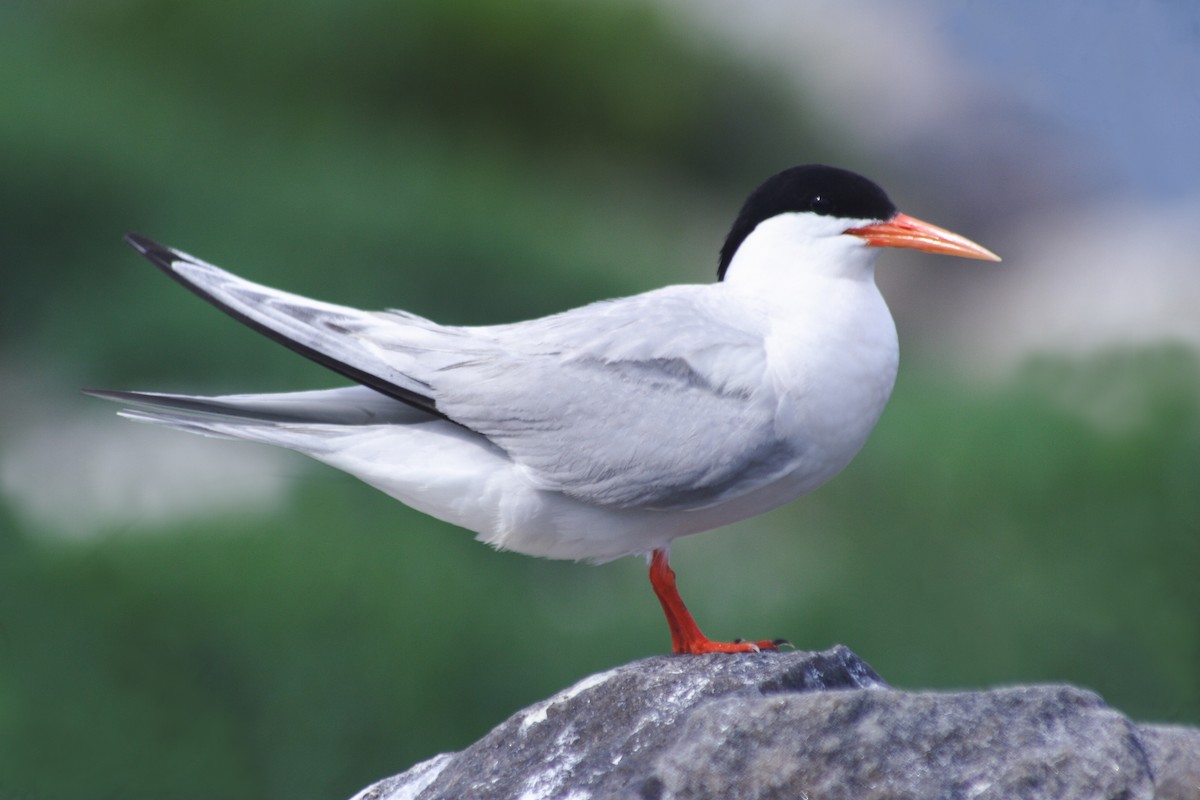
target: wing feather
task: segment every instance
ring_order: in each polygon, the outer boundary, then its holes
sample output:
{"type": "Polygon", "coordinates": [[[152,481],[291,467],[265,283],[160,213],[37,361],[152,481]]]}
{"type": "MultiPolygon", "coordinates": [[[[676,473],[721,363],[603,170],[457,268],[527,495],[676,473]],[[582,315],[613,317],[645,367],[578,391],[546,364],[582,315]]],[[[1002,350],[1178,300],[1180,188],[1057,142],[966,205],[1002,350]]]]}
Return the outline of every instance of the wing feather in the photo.
{"type": "Polygon", "coordinates": [[[683,509],[705,507],[769,483],[792,469],[798,457],[793,446],[777,434],[774,422],[778,401],[770,387],[762,333],[731,324],[719,310],[701,301],[704,287],[677,287],[587,307],[540,320],[487,330],[497,345],[487,356],[444,365],[426,377],[444,413],[499,445],[540,485],[595,504],[627,508],[683,509]]]}
{"type": "MultiPolygon", "coordinates": [[[[162,270],[225,312],[294,350],[382,394],[475,431],[505,451],[535,486],[604,507],[689,510],[712,505],[768,484],[793,470],[803,454],[775,429],[780,400],[774,391],[764,347],[768,324],[743,307],[733,314],[721,286],[676,286],[618,300],[597,303],[528,322],[486,327],[450,327],[401,311],[370,312],[304,298],[247,281],[186,254],[131,233],[128,240],[162,270]]],[[[278,407],[250,408],[254,402],[238,397],[239,410],[268,415],[292,412],[278,407]]],[[[187,407],[192,397],[156,403],[194,412],[231,410],[187,407]]]]}
{"type": "MultiPolygon", "coordinates": [[[[364,346],[373,329],[381,327],[376,314],[302,297],[248,281],[181,251],[167,247],[137,233],[129,233],[125,239],[158,268],[194,293],[241,322],[298,353],[358,383],[432,413],[439,414],[426,386],[377,357],[370,346],[364,346]]],[[[441,326],[413,315],[408,315],[409,326],[436,330],[441,326]]]]}

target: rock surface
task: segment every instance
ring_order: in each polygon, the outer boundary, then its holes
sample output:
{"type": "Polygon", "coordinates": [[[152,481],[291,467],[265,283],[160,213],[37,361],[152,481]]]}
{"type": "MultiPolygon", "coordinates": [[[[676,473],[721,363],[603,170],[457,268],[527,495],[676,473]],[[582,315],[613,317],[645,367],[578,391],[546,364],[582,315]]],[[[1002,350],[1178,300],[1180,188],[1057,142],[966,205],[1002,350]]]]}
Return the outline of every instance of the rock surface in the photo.
{"type": "Polygon", "coordinates": [[[1200,800],[1200,729],[1136,725],[1089,692],[1066,686],[1035,686],[960,693],[906,692],[889,689],[867,664],[843,646],[823,653],[765,653],[741,656],[655,657],[597,674],[512,716],[475,744],[458,753],[440,755],[361,791],[353,800],[559,800],[673,800],[677,798],[857,800],[994,800],[1016,798],[1200,800]]]}

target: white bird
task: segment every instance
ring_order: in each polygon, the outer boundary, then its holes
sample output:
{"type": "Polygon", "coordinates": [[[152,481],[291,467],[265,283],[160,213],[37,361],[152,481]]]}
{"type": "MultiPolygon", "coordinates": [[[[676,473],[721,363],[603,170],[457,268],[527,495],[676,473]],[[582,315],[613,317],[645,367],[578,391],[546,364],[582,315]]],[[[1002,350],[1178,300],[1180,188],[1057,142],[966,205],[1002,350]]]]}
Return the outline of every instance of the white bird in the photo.
{"type": "Polygon", "coordinates": [[[673,539],[743,520],[810,493],[842,470],[863,445],[889,398],[897,371],[898,345],[893,320],[873,278],[878,247],[899,247],[994,261],[998,256],[961,236],[899,213],[882,188],[855,173],[822,165],[804,165],[775,174],[749,195],[721,248],[716,284],[672,286],[524,322],[490,326],[448,326],[399,310],[368,311],[317,301],[259,285],[134,233],[125,237],[140,253],[186,287],[245,324],[356,382],[354,386],[317,391],[208,397],[144,392],[90,391],[129,406],[126,417],[207,435],[248,440],[289,448],[348,472],[417,510],[470,530],[494,547],[542,557],[604,561],[632,554],[650,554],[650,582],[665,611],[675,653],[739,652],[776,648],[783,640],[716,642],[703,635],[676,590],[667,550],[673,539]]]}

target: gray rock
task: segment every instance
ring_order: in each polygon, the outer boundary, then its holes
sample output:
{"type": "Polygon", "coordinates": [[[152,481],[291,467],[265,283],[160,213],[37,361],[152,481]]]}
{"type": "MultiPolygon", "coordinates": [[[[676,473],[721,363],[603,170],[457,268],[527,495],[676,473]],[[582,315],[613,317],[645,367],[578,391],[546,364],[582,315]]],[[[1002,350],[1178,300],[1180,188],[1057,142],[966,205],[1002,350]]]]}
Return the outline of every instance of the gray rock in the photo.
{"type": "Polygon", "coordinates": [[[1200,729],[1136,725],[1088,692],[1065,686],[1036,686],[958,693],[892,691],[863,661],[842,646],[824,653],[777,653],[650,658],[598,674],[512,716],[477,743],[458,753],[441,755],[364,790],[354,800],[514,800],[673,800],[677,798],[859,800],[987,800],[1037,798],[1200,800],[1200,729]]]}
{"type": "Polygon", "coordinates": [[[1197,800],[1200,796],[1200,729],[1177,726],[1143,726],[1141,730],[1141,741],[1146,750],[1148,759],[1156,776],[1156,800],[1197,800]]]}

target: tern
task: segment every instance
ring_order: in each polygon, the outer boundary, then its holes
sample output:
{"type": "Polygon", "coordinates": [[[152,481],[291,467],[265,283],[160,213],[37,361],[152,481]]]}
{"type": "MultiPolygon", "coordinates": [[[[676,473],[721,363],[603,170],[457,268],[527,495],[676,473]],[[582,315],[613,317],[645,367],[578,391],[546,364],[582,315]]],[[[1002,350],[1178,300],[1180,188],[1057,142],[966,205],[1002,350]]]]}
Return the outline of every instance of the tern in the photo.
{"type": "Polygon", "coordinates": [[[472,531],[496,548],[542,557],[600,562],[638,553],[649,557],[649,581],[665,612],[675,653],[743,652],[777,648],[784,640],[715,642],[702,633],[678,593],[667,555],[673,539],[747,519],[811,492],[842,471],[864,444],[891,394],[899,362],[895,324],[873,278],[879,247],[904,248],[998,262],[998,256],[966,238],[901,213],[877,184],[853,172],[823,165],[801,165],[773,175],[749,194],[720,249],[715,283],[671,286],[519,323],[484,326],[447,326],[401,310],[365,311],[306,298],[257,284],[132,232],[126,240],[164,273],[244,324],[355,382],[350,386],[319,391],[213,396],[86,390],[125,405],[124,417],[205,435],[253,441],[288,448],[343,470],[421,512],[472,531]]]}

